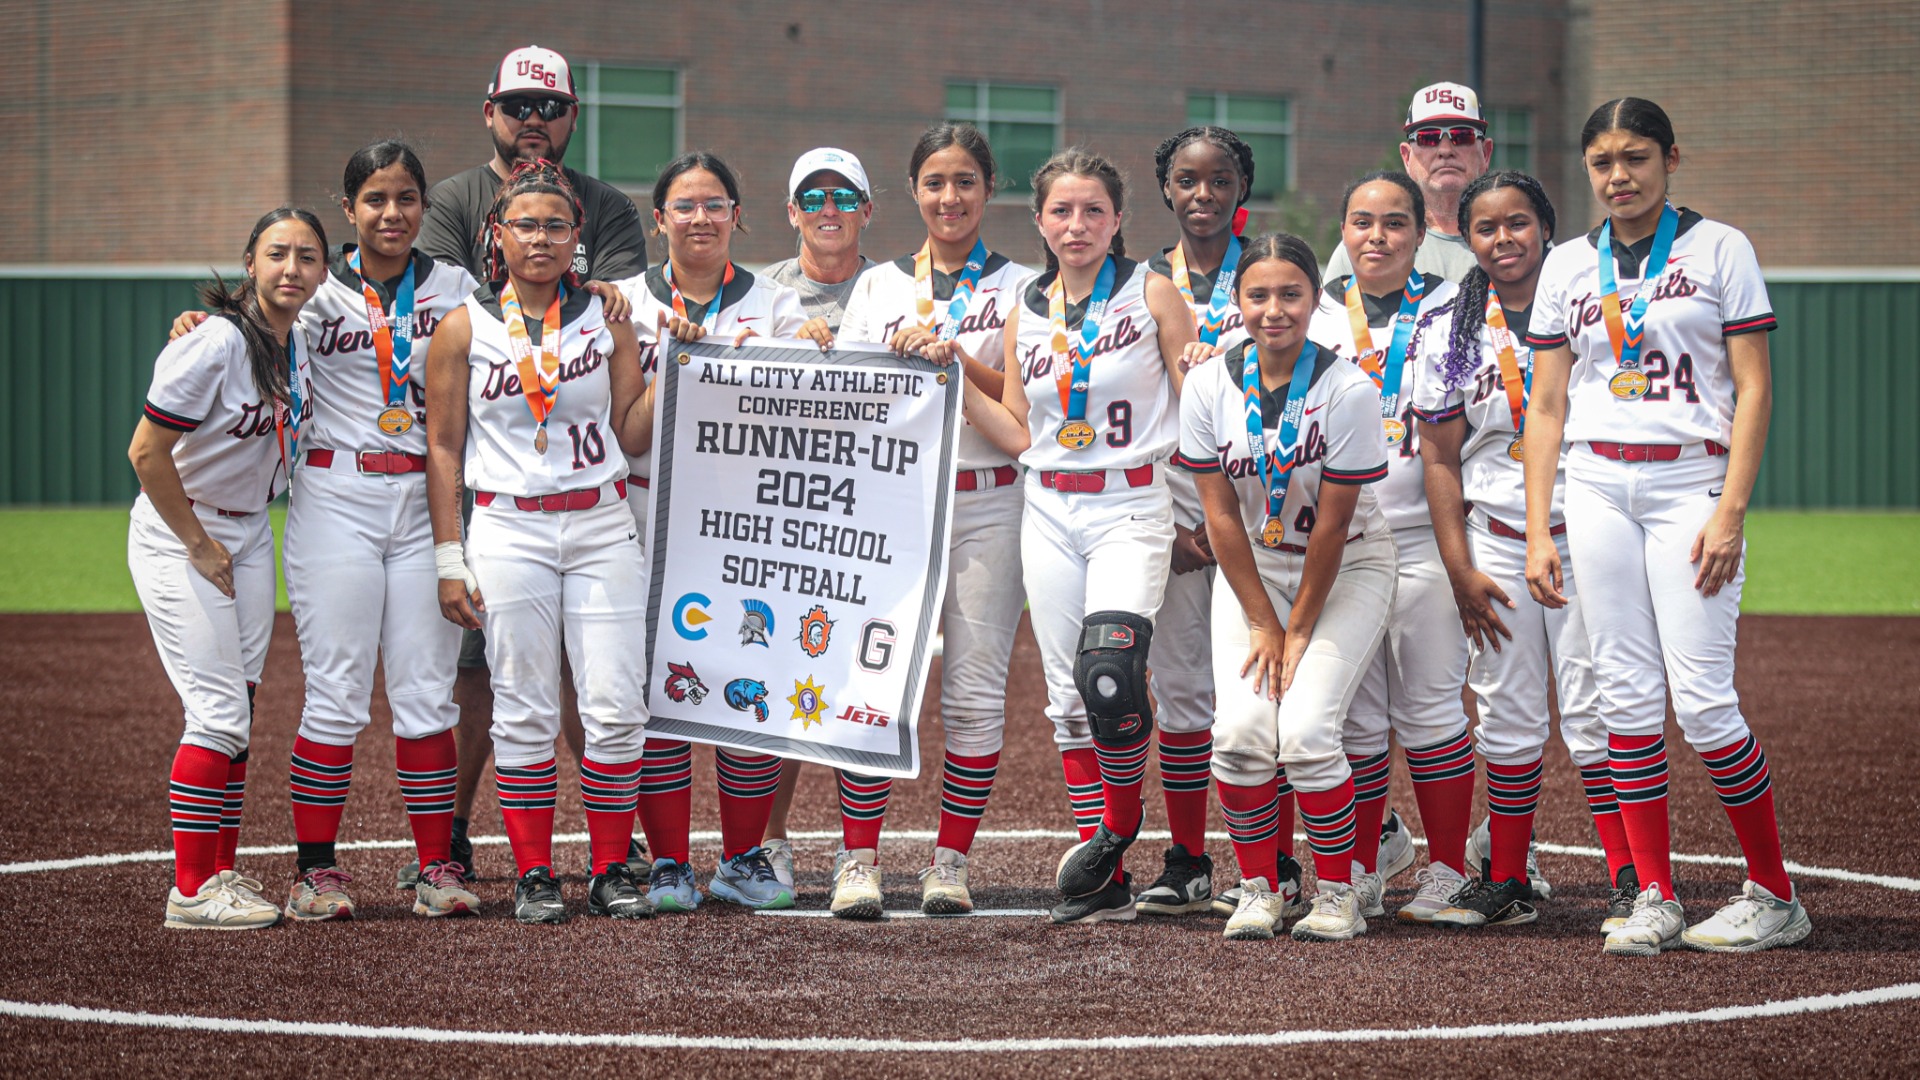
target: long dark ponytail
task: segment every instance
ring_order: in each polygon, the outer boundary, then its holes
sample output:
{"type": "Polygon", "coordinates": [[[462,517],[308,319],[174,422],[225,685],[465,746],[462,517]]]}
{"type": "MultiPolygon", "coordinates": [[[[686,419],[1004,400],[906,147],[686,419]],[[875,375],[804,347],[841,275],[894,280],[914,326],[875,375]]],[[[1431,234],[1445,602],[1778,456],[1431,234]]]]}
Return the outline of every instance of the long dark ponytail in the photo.
{"type": "MultiPolygon", "coordinates": [[[[251,273],[236,285],[231,285],[216,273],[214,279],[201,287],[199,292],[202,302],[212,313],[231,317],[238,325],[246,346],[253,382],[262,400],[289,405],[291,400],[286,343],[278,338],[261,309],[251,273]]],[[[312,230],[323,253],[328,251],[326,234],[318,218],[307,210],[282,205],[261,217],[254,227],[245,247],[245,258],[250,261],[263,233],[277,223],[290,219],[298,220],[312,230]]]]}
{"type": "MultiPolygon", "coordinates": [[[[1490,280],[1485,270],[1476,262],[1461,283],[1452,305],[1454,309],[1449,341],[1441,366],[1443,385],[1448,391],[1462,387],[1479,364],[1479,334],[1485,323],[1490,280]]],[[[1469,236],[1472,207],[1477,198],[1491,191],[1509,187],[1519,189],[1527,196],[1544,231],[1546,245],[1549,249],[1556,230],[1555,211],[1543,187],[1535,177],[1519,171],[1503,170],[1484,174],[1471,182],[1460,196],[1457,225],[1463,237],[1469,236]]]]}

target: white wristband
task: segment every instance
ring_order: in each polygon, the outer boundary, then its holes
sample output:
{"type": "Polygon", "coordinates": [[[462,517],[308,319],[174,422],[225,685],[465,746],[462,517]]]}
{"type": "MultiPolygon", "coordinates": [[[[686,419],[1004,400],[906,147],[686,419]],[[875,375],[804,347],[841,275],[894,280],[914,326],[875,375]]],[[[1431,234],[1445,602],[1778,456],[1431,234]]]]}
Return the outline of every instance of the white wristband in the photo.
{"type": "Polygon", "coordinates": [[[473,576],[464,559],[463,546],[460,541],[450,541],[436,544],[434,549],[437,577],[441,580],[461,582],[470,589],[474,586],[473,576]]]}

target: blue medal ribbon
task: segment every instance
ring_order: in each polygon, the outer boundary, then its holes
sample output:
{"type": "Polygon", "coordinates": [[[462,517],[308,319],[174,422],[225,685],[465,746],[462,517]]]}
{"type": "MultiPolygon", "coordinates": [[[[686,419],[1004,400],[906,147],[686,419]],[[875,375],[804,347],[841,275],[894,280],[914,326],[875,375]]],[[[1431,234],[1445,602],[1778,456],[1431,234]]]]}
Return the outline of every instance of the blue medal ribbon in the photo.
{"type": "Polygon", "coordinates": [[[1644,326],[1646,313],[1656,281],[1666,268],[1680,217],[1670,202],[1664,204],[1640,285],[1630,306],[1623,313],[1619,300],[1612,240],[1611,218],[1603,224],[1598,238],[1599,274],[1602,308],[1614,353],[1619,367],[1628,370],[1637,369],[1644,340],[1644,326]]]}
{"type": "Polygon", "coordinates": [[[1303,346],[1294,366],[1280,420],[1276,443],[1270,452],[1266,447],[1261,401],[1262,389],[1258,348],[1249,341],[1244,352],[1242,378],[1249,453],[1257,465],[1268,496],[1267,518],[1271,521],[1279,517],[1288,491],[1305,400],[1316,364],[1317,348],[1310,339],[1303,346]]]}
{"type": "Polygon", "coordinates": [[[983,272],[988,256],[988,251],[983,239],[977,239],[965,265],[956,279],[954,291],[948,304],[945,321],[939,333],[939,341],[951,341],[957,336],[983,272]]]}
{"type": "Polygon", "coordinates": [[[1065,323],[1066,303],[1062,281],[1056,276],[1050,297],[1053,346],[1056,352],[1072,352],[1070,374],[1064,367],[1056,378],[1066,421],[1084,421],[1090,382],[1091,357],[1099,336],[1104,312],[1110,299],[1116,274],[1115,259],[1110,255],[1105,258],[1089,298],[1077,341],[1069,349],[1065,323]]]}
{"type": "Polygon", "coordinates": [[[367,304],[370,328],[375,339],[376,355],[383,351],[379,348],[384,331],[389,340],[390,358],[381,356],[384,398],[389,408],[404,406],[410,373],[411,345],[414,333],[415,281],[413,261],[409,256],[407,268],[395,293],[391,318],[383,314],[378,303],[378,294],[366,279],[361,267],[361,252],[357,247],[349,259],[350,267],[360,279],[367,304]]]}

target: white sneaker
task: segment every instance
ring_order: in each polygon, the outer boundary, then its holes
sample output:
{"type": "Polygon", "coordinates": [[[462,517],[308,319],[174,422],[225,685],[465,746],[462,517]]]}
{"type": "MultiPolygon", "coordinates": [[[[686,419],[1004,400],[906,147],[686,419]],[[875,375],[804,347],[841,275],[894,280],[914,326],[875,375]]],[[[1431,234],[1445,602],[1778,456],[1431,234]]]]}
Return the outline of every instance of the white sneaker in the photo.
{"type": "Polygon", "coordinates": [[[877,866],[877,852],[872,847],[849,851],[843,850],[836,854],[832,895],[830,910],[835,917],[861,919],[877,919],[882,915],[883,899],[880,870],[877,866]]]}
{"type": "Polygon", "coordinates": [[[1358,890],[1350,884],[1324,881],[1320,883],[1309,914],[1294,925],[1290,934],[1298,941],[1343,941],[1366,934],[1367,925],[1360,909],[1358,890]]]}
{"type": "Polygon", "coordinates": [[[1415,857],[1410,833],[1396,811],[1390,811],[1382,826],[1380,842],[1376,864],[1383,881],[1390,881],[1413,865],[1415,857]]]}
{"type": "Polygon", "coordinates": [[[932,916],[962,915],[971,913],[974,908],[968,886],[967,857],[957,850],[937,846],[931,864],[919,872],[919,879],[922,890],[922,913],[932,916]]]}
{"type": "Polygon", "coordinates": [[[1442,863],[1431,863],[1416,873],[1415,881],[1418,888],[1413,899],[1396,911],[1398,921],[1419,924],[1431,924],[1436,914],[1451,907],[1453,898],[1468,884],[1465,876],[1442,863]]]}
{"type": "Polygon", "coordinates": [[[776,880],[789,888],[794,887],[794,858],[792,845],[789,839],[782,837],[765,838],[761,844],[773,869],[776,880]]]}
{"type": "Polygon", "coordinates": [[[1383,903],[1385,887],[1385,878],[1378,872],[1364,872],[1358,860],[1351,863],[1351,882],[1356,894],[1361,914],[1370,917],[1383,917],[1385,913],[1383,903]]]}
{"type": "Polygon", "coordinates": [[[1227,920],[1223,937],[1232,940],[1272,940],[1282,926],[1287,902],[1284,896],[1273,891],[1265,876],[1242,880],[1239,888],[1240,898],[1234,914],[1227,920]]]}
{"type": "Polygon", "coordinates": [[[231,930],[251,930],[273,926],[281,919],[279,906],[267,902],[255,893],[234,890],[223,876],[217,875],[205,881],[196,894],[188,897],[176,888],[170,890],[164,926],[175,929],[231,930]]]}
{"type": "Polygon", "coordinates": [[[1654,956],[1665,950],[1679,946],[1681,934],[1686,928],[1684,911],[1679,901],[1662,899],[1658,883],[1649,886],[1636,897],[1632,914],[1621,927],[1607,934],[1603,950],[1608,954],[1628,956],[1654,956]]]}
{"type": "MultiPolygon", "coordinates": [[[[1466,849],[1466,861],[1469,866],[1478,866],[1483,879],[1491,880],[1491,849],[1489,823],[1484,819],[1470,835],[1466,849]]],[[[1542,874],[1539,867],[1534,839],[1530,837],[1526,860],[1526,873],[1536,901],[1551,901],[1552,887],[1542,874]]]]}
{"type": "Polygon", "coordinates": [[[1811,933],[1811,922],[1796,896],[1783,901],[1755,881],[1744,882],[1742,892],[1710,918],[1684,931],[1681,936],[1684,946],[1701,951],[1746,953],[1795,944],[1805,939],[1811,933]]]}

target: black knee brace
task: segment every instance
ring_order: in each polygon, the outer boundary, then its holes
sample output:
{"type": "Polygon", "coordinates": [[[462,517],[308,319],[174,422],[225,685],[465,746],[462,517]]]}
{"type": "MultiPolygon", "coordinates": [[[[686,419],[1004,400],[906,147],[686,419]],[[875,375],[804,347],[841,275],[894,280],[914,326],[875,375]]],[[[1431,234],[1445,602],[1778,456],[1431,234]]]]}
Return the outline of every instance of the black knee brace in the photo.
{"type": "Polygon", "coordinates": [[[1093,741],[1110,746],[1132,746],[1152,730],[1152,711],[1147,688],[1148,660],[1153,627],[1146,618],[1131,612],[1114,610],[1092,613],[1084,619],[1080,650],[1074,663],[1074,680],[1088,710],[1093,741]]]}

